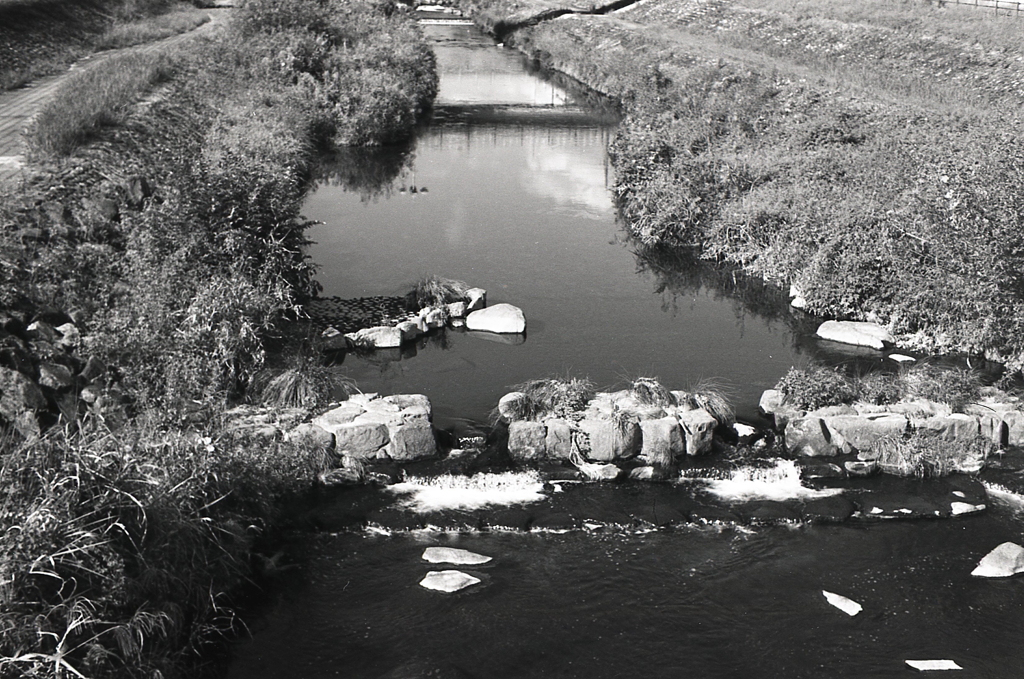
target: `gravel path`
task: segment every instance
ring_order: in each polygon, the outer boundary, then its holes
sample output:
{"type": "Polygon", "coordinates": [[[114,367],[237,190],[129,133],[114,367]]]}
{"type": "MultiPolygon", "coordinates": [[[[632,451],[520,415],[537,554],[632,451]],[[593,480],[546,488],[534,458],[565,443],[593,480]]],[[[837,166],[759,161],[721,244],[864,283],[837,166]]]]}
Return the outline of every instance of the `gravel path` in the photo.
{"type": "Polygon", "coordinates": [[[117,54],[136,52],[142,54],[155,52],[177,45],[198,35],[208,35],[226,23],[230,10],[226,7],[216,7],[209,10],[210,21],[192,31],[143,45],[101,52],[82,59],[64,73],[40,79],[18,89],[0,93],[0,186],[5,188],[15,186],[27,179],[24,134],[33,117],[68,75],[78,69],[88,68],[117,54]]]}

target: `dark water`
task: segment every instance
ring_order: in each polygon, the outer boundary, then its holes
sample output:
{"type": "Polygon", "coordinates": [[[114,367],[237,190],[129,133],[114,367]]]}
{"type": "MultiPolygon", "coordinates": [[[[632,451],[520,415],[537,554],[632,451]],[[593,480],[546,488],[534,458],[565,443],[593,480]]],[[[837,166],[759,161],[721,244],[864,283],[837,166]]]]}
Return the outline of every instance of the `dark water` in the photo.
{"type": "Polygon", "coordinates": [[[284,591],[232,666],[231,677],[429,677],[424,668],[458,668],[479,679],[550,677],[748,678],[841,677],[854,679],[908,676],[907,659],[953,659],[965,669],[955,676],[994,679],[1019,677],[1024,669],[1024,645],[1019,643],[1024,597],[1022,581],[972,578],[969,574],[983,553],[1003,540],[1021,540],[1020,523],[1004,508],[982,517],[959,520],[749,529],[692,528],[638,535],[573,532],[565,534],[510,533],[369,535],[353,534],[323,535],[307,546],[308,566],[284,591]],[[416,584],[434,567],[420,558],[424,548],[433,545],[454,546],[495,557],[492,563],[464,569],[484,579],[483,584],[453,595],[429,591],[416,584]],[[849,596],[865,608],[852,618],[826,603],[822,589],[849,596]]]}
{"type": "MultiPolygon", "coordinates": [[[[347,357],[341,369],[365,391],[426,393],[432,400],[437,425],[463,427],[482,422],[509,386],[534,378],[562,375],[588,376],[600,387],[610,387],[640,376],[657,376],[672,389],[687,389],[705,378],[727,387],[742,417],[753,417],[760,391],[771,387],[790,366],[805,364],[813,354],[840,361],[844,357],[810,339],[815,324],[801,324],[776,296],[730,295],[715,277],[697,267],[676,267],[658,274],[638,260],[626,243],[609,192],[613,179],[605,148],[614,132],[614,118],[578,92],[529,71],[519,53],[501,49],[471,26],[429,26],[442,75],[434,122],[419,134],[412,149],[376,153],[364,175],[355,174],[349,157],[309,195],[303,214],[324,223],[311,230],[311,256],[320,266],[324,294],[352,297],[405,293],[419,277],[432,273],[488,289],[488,303],[507,302],[523,308],[529,322],[524,344],[500,344],[452,331],[411,351],[347,357]]],[[[880,363],[885,359],[873,354],[864,360],[880,363]]]]}
{"type": "MultiPolygon", "coordinates": [[[[1024,585],[1021,580],[981,580],[968,575],[980,557],[1004,540],[1022,540],[1020,516],[998,504],[984,515],[956,519],[747,528],[686,526],[642,534],[622,531],[413,533],[324,532],[301,539],[285,557],[300,566],[285,573],[250,641],[238,645],[228,675],[233,679],[345,677],[646,678],[902,677],[910,674],[904,659],[952,658],[965,668],[957,677],[997,679],[1024,675],[1024,585]],[[432,567],[420,558],[424,546],[452,545],[493,556],[493,563],[470,570],[485,582],[455,596],[431,592],[417,584],[432,567]],[[865,606],[853,619],[824,602],[823,588],[850,597],[865,606]]],[[[742,417],[753,418],[758,396],[794,364],[855,361],[864,369],[885,364],[884,356],[817,342],[811,335],[815,324],[794,316],[777,296],[701,267],[639,260],[624,241],[609,194],[612,178],[605,150],[615,127],[606,110],[564,84],[531,72],[520,58],[466,26],[431,26],[443,78],[435,118],[410,147],[337,158],[307,202],[304,214],[325,223],[311,232],[325,294],[352,297],[401,293],[425,273],[457,278],[489,290],[489,303],[510,302],[525,309],[529,333],[521,344],[491,342],[451,330],[404,352],[346,357],[339,369],[368,391],[425,393],[433,400],[436,424],[464,430],[479,426],[508,386],[532,378],[570,373],[609,387],[640,375],[656,375],[672,388],[686,388],[708,377],[728,387],[742,417]]],[[[629,518],[637,494],[624,485],[579,490],[572,514],[584,516],[590,507],[629,518]]],[[[355,490],[327,496],[318,512],[346,516],[355,490]]]]}

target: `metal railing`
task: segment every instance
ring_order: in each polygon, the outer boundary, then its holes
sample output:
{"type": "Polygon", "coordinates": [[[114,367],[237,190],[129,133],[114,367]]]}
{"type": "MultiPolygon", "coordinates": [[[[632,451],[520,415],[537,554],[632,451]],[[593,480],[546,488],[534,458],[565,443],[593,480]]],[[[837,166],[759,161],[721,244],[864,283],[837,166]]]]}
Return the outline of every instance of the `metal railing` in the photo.
{"type": "Polygon", "coordinates": [[[1001,11],[1005,10],[1008,16],[1011,15],[1019,17],[1024,9],[1024,2],[1013,0],[937,0],[937,3],[940,7],[947,3],[959,5],[964,5],[987,9],[991,9],[997,14],[1001,11]]]}

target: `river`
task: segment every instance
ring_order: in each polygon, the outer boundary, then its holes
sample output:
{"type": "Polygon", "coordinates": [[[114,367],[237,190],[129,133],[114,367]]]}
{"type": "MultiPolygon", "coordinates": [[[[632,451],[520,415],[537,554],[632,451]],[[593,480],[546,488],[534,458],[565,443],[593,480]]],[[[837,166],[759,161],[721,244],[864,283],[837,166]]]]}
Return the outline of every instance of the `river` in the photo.
{"type": "MultiPolygon", "coordinates": [[[[523,679],[535,677],[648,678],[900,677],[909,672],[905,659],[952,658],[965,668],[957,677],[1018,678],[1024,663],[1019,631],[1024,612],[1022,581],[971,578],[977,560],[1001,541],[1022,539],[1020,509],[1013,499],[993,503],[985,514],[934,521],[859,521],[824,526],[791,519],[774,526],[741,526],[725,520],[651,531],[638,517],[679,510],[675,486],[549,486],[524,506],[542,506],[546,530],[467,530],[466,515],[448,513],[444,530],[403,530],[412,511],[393,508],[400,496],[373,490],[327,492],[311,514],[320,531],[298,535],[283,559],[294,567],[282,575],[247,641],[236,645],[227,675],[233,679],[294,677],[523,679]],[[432,567],[420,557],[425,546],[456,546],[495,558],[470,571],[483,582],[453,596],[430,591],[417,584],[432,567]],[[827,604],[823,589],[857,600],[864,610],[853,618],[827,604]],[[360,530],[367,515],[379,529],[360,530]]],[[[701,267],[654,268],[635,256],[615,216],[606,148],[616,125],[612,110],[558,77],[536,72],[518,54],[502,48],[471,26],[452,21],[424,26],[437,54],[442,85],[433,117],[408,148],[378,150],[354,173],[343,158],[311,192],[303,212],[322,223],[309,232],[325,295],[356,297],[402,293],[427,273],[460,279],[488,290],[488,303],[509,302],[525,309],[527,336],[508,344],[453,331],[421,340],[413,351],[346,357],[339,369],[366,391],[427,394],[434,404],[435,424],[464,434],[482,431],[498,398],[516,383],[545,376],[588,376],[600,387],[615,387],[641,375],[656,376],[674,390],[712,379],[729,392],[742,420],[757,421],[757,397],[792,366],[855,361],[866,370],[885,366],[884,355],[842,349],[813,339],[814,323],[789,310],[784,299],[701,267]]],[[[742,516],[745,497],[739,483],[724,486],[722,506],[742,516]]],[[[801,486],[785,469],[766,478],[776,488],[801,486]]],[[[507,484],[527,492],[534,478],[520,473],[507,484]]]]}

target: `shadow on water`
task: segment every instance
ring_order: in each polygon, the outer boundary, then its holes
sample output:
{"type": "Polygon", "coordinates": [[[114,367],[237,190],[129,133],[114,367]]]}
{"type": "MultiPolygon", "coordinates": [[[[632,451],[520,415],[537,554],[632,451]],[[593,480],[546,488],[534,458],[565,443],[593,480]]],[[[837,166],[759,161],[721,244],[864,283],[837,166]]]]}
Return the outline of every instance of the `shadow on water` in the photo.
{"type": "Polygon", "coordinates": [[[405,143],[376,147],[339,147],[320,157],[313,171],[313,191],[325,186],[337,187],[359,196],[363,202],[389,198],[400,189],[399,180],[405,178],[413,169],[415,158],[415,138],[405,143]]]}

